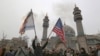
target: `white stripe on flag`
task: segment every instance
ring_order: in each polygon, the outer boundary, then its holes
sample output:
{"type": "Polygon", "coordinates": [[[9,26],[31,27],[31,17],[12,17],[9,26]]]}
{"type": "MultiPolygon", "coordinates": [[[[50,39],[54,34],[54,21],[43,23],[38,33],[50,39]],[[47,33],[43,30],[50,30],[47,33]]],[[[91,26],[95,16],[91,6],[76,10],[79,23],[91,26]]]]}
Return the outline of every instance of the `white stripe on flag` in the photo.
{"type": "Polygon", "coordinates": [[[28,13],[28,14],[26,18],[25,17],[24,21],[21,26],[20,31],[19,33],[24,34],[25,31],[27,30],[34,29],[35,25],[34,27],[34,20],[32,10],[28,13]]]}

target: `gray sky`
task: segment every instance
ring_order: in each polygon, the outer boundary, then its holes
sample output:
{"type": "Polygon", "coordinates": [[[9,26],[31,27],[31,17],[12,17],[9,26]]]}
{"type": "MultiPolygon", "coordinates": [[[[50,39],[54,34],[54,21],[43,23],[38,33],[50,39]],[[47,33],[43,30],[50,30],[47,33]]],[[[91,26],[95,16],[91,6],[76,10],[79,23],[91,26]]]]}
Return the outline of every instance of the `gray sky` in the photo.
{"type": "MultiPolygon", "coordinates": [[[[100,1],[98,0],[0,0],[0,40],[2,37],[2,36],[3,31],[6,35],[7,33],[7,38],[18,37],[19,35],[19,30],[21,23],[22,20],[27,14],[30,10],[32,8],[34,14],[34,18],[36,27],[37,34],[40,39],[42,36],[42,29],[43,29],[42,27],[43,19],[46,14],[47,13],[49,17],[50,20],[49,25],[50,23],[49,28],[48,35],[55,24],[58,18],[61,17],[62,21],[66,23],[66,24],[71,26],[76,32],[76,27],[75,23],[73,19],[73,11],[75,3],[81,10],[82,12],[83,22],[82,20],[85,34],[97,34],[100,30],[100,7],[99,5],[100,1]]],[[[34,38],[34,30],[29,30],[28,32],[27,30],[25,34],[29,36],[29,38],[34,38]]]]}

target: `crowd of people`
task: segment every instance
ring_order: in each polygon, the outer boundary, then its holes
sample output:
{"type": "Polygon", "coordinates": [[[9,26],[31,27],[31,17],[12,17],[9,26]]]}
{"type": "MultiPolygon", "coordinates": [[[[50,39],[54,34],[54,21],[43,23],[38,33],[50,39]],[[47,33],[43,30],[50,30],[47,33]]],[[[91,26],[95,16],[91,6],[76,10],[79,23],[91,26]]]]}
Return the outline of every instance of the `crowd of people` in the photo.
{"type": "Polygon", "coordinates": [[[83,48],[80,48],[80,51],[72,49],[73,48],[67,48],[66,50],[62,49],[56,50],[56,48],[48,49],[44,48],[46,47],[48,43],[48,38],[46,42],[43,46],[40,46],[40,42],[39,44],[38,42],[36,46],[35,40],[38,38],[36,36],[32,43],[32,48],[28,48],[27,46],[23,47],[20,47],[17,49],[16,50],[12,48],[9,49],[11,50],[6,51],[6,49],[2,47],[1,49],[0,47],[0,56],[100,56],[100,43],[96,44],[96,48],[89,47],[89,52],[85,52],[87,51],[83,48]],[[34,51],[33,52],[33,50],[34,50],[34,51]]]}

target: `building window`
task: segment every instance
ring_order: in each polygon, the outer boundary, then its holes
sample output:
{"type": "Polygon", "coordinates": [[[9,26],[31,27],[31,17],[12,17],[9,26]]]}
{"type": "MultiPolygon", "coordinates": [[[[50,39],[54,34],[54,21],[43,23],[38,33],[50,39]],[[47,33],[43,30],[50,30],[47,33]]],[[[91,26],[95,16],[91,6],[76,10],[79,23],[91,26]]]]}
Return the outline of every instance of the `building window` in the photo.
{"type": "Polygon", "coordinates": [[[95,43],[94,40],[90,39],[86,41],[88,42],[86,43],[90,44],[94,44],[95,43]]]}

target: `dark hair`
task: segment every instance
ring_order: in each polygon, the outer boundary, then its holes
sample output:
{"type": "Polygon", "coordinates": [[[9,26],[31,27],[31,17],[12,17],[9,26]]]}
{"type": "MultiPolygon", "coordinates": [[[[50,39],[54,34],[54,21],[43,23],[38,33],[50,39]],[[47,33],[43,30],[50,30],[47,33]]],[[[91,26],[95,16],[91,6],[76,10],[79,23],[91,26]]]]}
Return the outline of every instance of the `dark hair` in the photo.
{"type": "Polygon", "coordinates": [[[23,47],[28,48],[28,46],[26,45],[23,47]]]}
{"type": "Polygon", "coordinates": [[[84,51],[81,53],[86,53],[85,49],[83,48],[81,48],[79,49],[84,51]]]}

